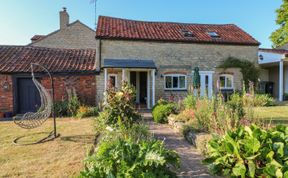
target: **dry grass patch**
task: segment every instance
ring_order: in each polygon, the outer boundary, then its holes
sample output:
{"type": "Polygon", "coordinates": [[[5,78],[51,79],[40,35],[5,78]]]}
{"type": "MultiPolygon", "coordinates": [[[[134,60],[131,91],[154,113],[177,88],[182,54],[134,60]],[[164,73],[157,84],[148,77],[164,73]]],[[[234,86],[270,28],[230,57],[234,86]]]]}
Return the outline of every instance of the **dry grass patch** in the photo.
{"type": "MultiPolygon", "coordinates": [[[[95,139],[95,133],[93,129],[93,119],[84,119],[78,120],[66,118],[57,120],[57,127],[58,131],[61,135],[61,137],[55,140],[41,144],[25,146],[17,146],[12,143],[13,139],[19,136],[28,135],[41,132],[48,132],[52,130],[53,123],[52,120],[48,120],[44,125],[37,129],[29,130],[21,129],[12,122],[0,122],[0,177],[73,177],[77,176],[84,166],[83,161],[86,154],[93,144],[95,139]]],[[[42,135],[38,135],[37,137],[42,135]]]]}
{"type": "Polygon", "coordinates": [[[269,121],[270,119],[272,122],[273,123],[277,123],[288,124],[288,107],[287,103],[283,103],[283,104],[277,106],[265,107],[258,107],[254,108],[255,117],[267,120],[269,121]]]}

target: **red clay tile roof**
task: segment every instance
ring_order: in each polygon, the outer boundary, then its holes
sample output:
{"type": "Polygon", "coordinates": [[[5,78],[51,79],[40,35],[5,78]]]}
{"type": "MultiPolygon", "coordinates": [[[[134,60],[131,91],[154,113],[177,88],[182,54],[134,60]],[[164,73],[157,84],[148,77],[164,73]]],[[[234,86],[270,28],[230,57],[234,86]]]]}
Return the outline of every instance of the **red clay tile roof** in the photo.
{"type": "Polygon", "coordinates": [[[134,40],[139,40],[162,41],[182,42],[199,43],[208,43],[227,44],[250,45],[259,45],[260,43],[247,33],[240,28],[235,25],[231,24],[220,25],[204,24],[192,24],[182,23],[160,22],[151,22],[139,21],[116,18],[112,17],[100,16],[98,22],[96,33],[96,38],[101,39],[111,39],[134,40]],[[187,30],[193,33],[193,37],[184,37],[182,30],[187,30]],[[217,38],[213,38],[208,35],[208,32],[215,32],[221,37],[217,38]]]}
{"type": "MultiPolygon", "coordinates": [[[[96,51],[93,49],[59,49],[38,47],[24,46],[0,46],[0,73],[27,73],[31,72],[30,67],[30,63],[37,63],[42,65],[46,67],[49,71],[57,73],[63,72],[74,73],[85,73],[90,72],[92,73],[96,71],[95,61],[95,57],[96,51]]],[[[35,72],[41,72],[44,70],[36,69],[35,72]]]]}
{"type": "Polygon", "coordinates": [[[279,54],[288,54],[288,50],[282,49],[272,49],[264,48],[260,48],[259,51],[264,52],[274,53],[279,54]]]}
{"type": "Polygon", "coordinates": [[[44,35],[34,35],[31,39],[31,41],[32,41],[34,42],[42,39],[46,36],[44,35]]]}

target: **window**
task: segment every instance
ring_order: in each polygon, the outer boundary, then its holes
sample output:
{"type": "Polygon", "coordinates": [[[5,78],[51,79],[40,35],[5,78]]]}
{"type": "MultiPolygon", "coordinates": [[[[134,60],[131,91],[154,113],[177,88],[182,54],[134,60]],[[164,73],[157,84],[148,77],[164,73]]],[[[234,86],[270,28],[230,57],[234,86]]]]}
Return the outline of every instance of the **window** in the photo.
{"type": "Polygon", "coordinates": [[[219,38],[220,37],[216,32],[212,31],[207,33],[209,34],[209,36],[213,38],[219,38]]]}
{"type": "Polygon", "coordinates": [[[186,75],[176,74],[168,74],[170,75],[165,75],[165,89],[168,90],[186,90],[187,86],[186,88],[187,83],[186,79],[186,75]]]}
{"type": "Polygon", "coordinates": [[[181,30],[182,35],[185,37],[194,37],[193,33],[191,31],[187,30],[181,30]]]}
{"type": "Polygon", "coordinates": [[[220,89],[233,89],[233,76],[231,75],[227,75],[227,74],[225,75],[220,75],[219,79],[220,85],[220,89]]]}
{"type": "Polygon", "coordinates": [[[108,79],[109,85],[110,83],[113,87],[117,87],[117,74],[108,74],[108,79]]]}

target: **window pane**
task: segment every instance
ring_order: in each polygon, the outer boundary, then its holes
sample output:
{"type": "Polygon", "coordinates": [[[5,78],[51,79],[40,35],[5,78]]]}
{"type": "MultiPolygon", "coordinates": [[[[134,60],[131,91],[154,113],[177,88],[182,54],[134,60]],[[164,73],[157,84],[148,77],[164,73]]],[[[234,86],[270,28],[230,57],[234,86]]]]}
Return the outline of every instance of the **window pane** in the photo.
{"type": "Polygon", "coordinates": [[[166,85],[165,83],[166,87],[167,88],[172,88],[172,77],[170,76],[166,76],[165,79],[166,85]]]}
{"type": "Polygon", "coordinates": [[[173,77],[173,88],[178,88],[178,75],[177,77],[173,77]]]}
{"type": "Polygon", "coordinates": [[[230,76],[228,77],[226,77],[226,87],[228,88],[232,88],[232,77],[230,76]]]}
{"type": "Polygon", "coordinates": [[[180,76],[179,78],[180,82],[179,80],[180,84],[180,87],[178,88],[183,88],[181,89],[185,88],[185,81],[186,83],[185,78],[187,77],[183,76],[180,76]]]}
{"type": "Polygon", "coordinates": [[[220,76],[220,86],[221,88],[225,88],[225,76],[220,76]]]}

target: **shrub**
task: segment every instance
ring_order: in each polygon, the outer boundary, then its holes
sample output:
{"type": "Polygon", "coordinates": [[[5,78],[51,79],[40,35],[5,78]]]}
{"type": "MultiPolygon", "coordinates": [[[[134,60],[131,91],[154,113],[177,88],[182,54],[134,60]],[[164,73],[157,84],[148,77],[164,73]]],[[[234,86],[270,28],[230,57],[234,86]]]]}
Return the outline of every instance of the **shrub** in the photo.
{"type": "Polygon", "coordinates": [[[77,112],[80,106],[81,105],[79,100],[76,94],[72,96],[71,97],[68,101],[68,107],[69,115],[73,116],[73,117],[77,115],[77,112]]]}
{"type": "Polygon", "coordinates": [[[121,123],[125,128],[129,128],[132,127],[133,123],[137,122],[141,117],[138,113],[135,107],[134,100],[135,102],[136,93],[134,87],[130,85],[126,82],[123,82],[122,87],[120,91],[116,91],[112,88],[108,89],[106,93],[106,103],[104,107],[104,111],[108,112],[106,120],[106,124],[112,127],[119,127],[121,123]]]}
{"type": "Polygon", "coordinates": [[[197,100],[197,103],[195,113],[195,117],[197,120],[198,125],[199,129],[205,132],[207,132],[211,131],[212,117],[213,112],[214,114],[214,105],[212,101],[206,98],[201,99],[197,100]]]}
{"type": "Polygon", "coordinates": [[[233,113],[237,115],[240,119],[244,117],[245,116],[245,112],[243,104],[242,96],[238,93],[233,93],[235,94],[232,94],[227,102],[227,105],[232,109],[233,113]]]}
{"type": "Polygon", "coordinates": [[[167,104],[160,104],[156,106],[152,112],[153,118],[155,122],[160,123],[166,123],[168,122],[167,118],[170,114],[175,113],[176,113],[176,105],[173,103],[169,103],[167,104]]]}
{"type": "Polygon", "coordinates": [[[182,111],[177,115],[175,117],[175,121],[186,122],[194,122],[195,120],[195,114],[194,110],[190,109],[186,109],[182,111]]]}
{"type": "Polygon", "coordinates": [[[208,145],[208,157],[204,161],[204,163],[208,164],[210,171],[214,174],[235,177],[280,177],[288,177],[288,167],[287,163],[288,153],[288,146],[287,142],[288,134],[288,127],[286,126],[279,125],[275,128],[264,130],[254,125],[247,127],[240,127],[235,131],[231,131],[221,137],[216,137],[211,140],[208,145]]]}
{"type": "Polygon", "coordinates": [[[273,98],[266,94],[256,94],[254,97],[254,105],[255,107],[268,106],[273,106],[275,105],[275,101],[274,98],[273,98]]]}
{"type": "Polygon", "coordinates": [[[55,113],[56,117],[65,117],[69,116],[68,103],[68,101],[57,101],[59,102],[55,102],[55,107],[54,105],[55,109],[55,113]]]}
{"type": "Polygon", "coordinates": [[[146,177],[152,178],[165,177],[176,177],[175,173],[171,172],[168,166],[179,167],[179,158],[176,152],[174,151],[167,150],[164,146],[163,142],[154,140],[147,140],[141,141],[136,143],[130,140],[125,140],[121,139],[111,142],[102,142],[98,148],[96,153],[87,159],[86,164],[86,168],[81,174],[82,177],[139,177],[147,178],[146,177]]]}
{"type": "Polygon", "coordinates": [[[152,113],[156,107],[160,105],[165,105],[170,103],[166,100],[161,98],[161,99],[158,100],[156,104],[152,107],[152,113]]]}
{"type": "Polygon", "coordinates": [[[196,97],[192,94],[188,95],[187,94],[187,98],[186,96],[184,100],[183,99],[183,104],[185,109],[194,109],[196,108],[197,98],[198,97],[196,97]]]}
{"type": "Polygon", "coordinates": [[[77,113],[76,117],[79,118],[83,118],[97,116],[98,114],[98,108],[96,107],[80,106],[77,112],[77,113]]]}

